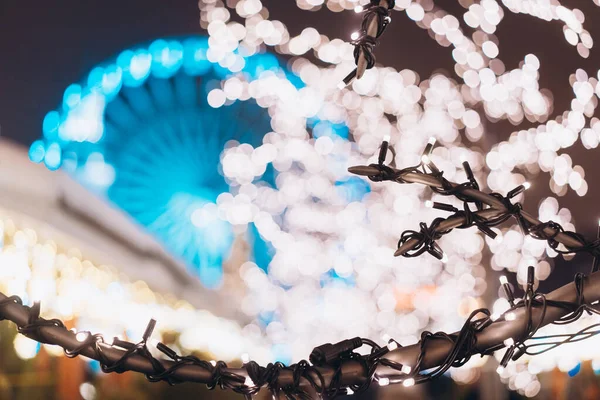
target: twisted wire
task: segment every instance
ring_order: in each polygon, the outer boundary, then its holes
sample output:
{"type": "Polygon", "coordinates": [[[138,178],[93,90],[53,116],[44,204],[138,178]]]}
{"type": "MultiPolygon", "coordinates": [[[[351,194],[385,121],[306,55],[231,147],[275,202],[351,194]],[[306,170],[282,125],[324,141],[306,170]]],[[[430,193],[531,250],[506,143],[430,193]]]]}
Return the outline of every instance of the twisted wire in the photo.
{"type": "Polygon", "coordinates": [[[359,66],[361,63],[361,57],[365,62],[365,69],[370,69],[375,66],[376,60],[374,53],[374,49],[378,43],[377,39],[383,34],[391,21],[390,12],[395,6],[395,0],[388,0],[384,3],[379,0],[371,0],[369,4],[364,7],[363,11],[363,18],[358,38],[350,42],[354,47],[354,56],[356,67],[353,71],[344,78],[344,83],[347,84],[357,76],[359,66]],[[387,4],[387,7],[382,5],[387,4]]]}
{"type": "Polygon", "coordinates": [[[553,250],[562,254],[569,254],[581,252],[587,252],[596,256],[600,255],[600,239],[589,241],[579,234],[566,230],[559,224],[553,221],[541,222],[523,211],[522,203],[513,203],[512,198],[525,189],[523,188],[515,194],[502,195],[494,192],[484,194],[470,172],[469,181],[460,184],[449,182],[428,158],[426,162],[422,162],[418,165],[402,169],[398,169],[382,164],[371,164],[366,167],[351,167],[348,171],[366,176],[373,182],[391,181],[402,184],[411,183],[422,183],[428,185],[436,193],[446,196],[453,196],[463,202],[463,211],[458,210],[449,217],[434,220],[430,227],[425,229],[421,223],[421,231],[407,230],[401,234],[396,255],[411,257],[427,252],[440,259],[438,249],[430,239],[437,240],[455,228],[463,229],[474,225],[484,233],[493,238],[496,234],[490,229],[514,218],[523,232],[533,238],[546,241],[553,250]],[[478,211],[472,211],[468,204],[475,204],[478,211]]]}
{"type": "MultiPolygon", "coordinates": [[[[232,369],[223,361],[209,363],[192,355],[181,356],[161,342],[156,346],[170,361],[155,358],[146,345],[156,322],[151,320],[141,341],[136,344],[114,338],[113,345],[106,343],[102,335],[83,332],[75,333],[67,330],[62,320],[40,318],[40,303],[35,303],[30,307],[23,305],[21,299],[15,296],[7,297],[0,293],[0,320],[9,319],[17,323],[18,332],[42,343],[62,345],[68,358],[84,355],[100,361],[103,371],[120,373],[131,370],[142,371],[150,382],[166,381],[171,385],[191,380],[190,369],[205,371],[201,379],[209,389],[221,388],[231,390],[249,399],[263,387],[267,387],[277,398],[281,395],[288,399],[334,398],[339,395],[365,391],[375,381],[393,383],[401,382],[415,384],[432,380],[447,372],[449,368],[463,366],[475,353],[488,354],[504,347],[502,343],[488,341],[486,346],[478,340],[489,329],[496,329],[496,323],[508,321],[506,313],[498,320],[493,320],[488,309],[474,310],[466,320],[460,331],[452,333],[423,331],[419,345],[403,347],[391,339],[386,346],[380,346],[370,339],[357,338],[317,347],[327,353],[326,362],[317,366],[304,360],[288,366],[278,362],[263,367],[252,361],[248,362],[239,370],[232,369]],[[388,357],[388,353],[403,354],[416,346],[419,350],[414,363],[405,365],[388,357]],[[440,343],[445,343],[448,349],[432,368],[429,352],[440,348],[440,343]],[[353,362],[355,379],[346,382],[343,369],[353,362]],[[18,308],[27,318],[17,318],[7,308],[18,308]],[[365,345],[371,347],[369,354],[362,354],[355,350],[365,345]],[[65,337],[78,340],[78,345],[66,345],[65,337]],[[280,379],[284,373],[292,379],[280,379]],[[44,334],[48,330],[52,330],[52,335],[44,334]]],[[[588,241],[581,235],[564,230],[559,224],[551,221],[543,223],[525,213],[519,203],[512,203],[511,199],[523,189],[517,188],[505,196],[496,193],[482,194],[468,167],[468,182],[457,184],[449,182],[429,159],[419,165],[401,170],[379,164],[354,168],[355,172],[368,176],[373,181],[394,181],[400,183],[425,183],[441,195],[453,195],[463,202],[463,211],[448,205],[442,207],[454,213],[448,218],[436,218],[430,226],[421,222],[419,231],[406,231],[399,240],[400,255],[414,257],[427,252],[439,258],[443,253],[435,241],[455,228],[460,229],[475,225],[486,234],[491,234],[489,228],[513,218],[517,219],[522,229],[536,239],[546,240],[552,248],[565,252],[586,251],[596,255],[600,240],[588,241]],[[475,204],[477,211],[471,210],[468,204],[475,204]],[[558,248],[562,244],[566,250],[558,248]]],[[[533,271],[528,277],[527,287],[522,298],[509,312],[523,310],[525,317],[502,361],[503,365],[526,354],[535,355],[568,343],[577,342],[600,334],[600,324],[594,324],[571,334],[536,336],[540,328],[549,323],[564,325],[577,321],[585,314],[600,314],[584,295],[585,283],[589,280],[582,274],[576,274],[574,281],[575,301],[551,299],[533,289],[533,271]],[[547,320],[547,315],[554,315],[553,320],[547,320]]],[[[595,286],[600,286],[600,273],[594,273],[595,286]]],[[[594,300],[600,300],[600,294],[591,291],[594,300]]]]}

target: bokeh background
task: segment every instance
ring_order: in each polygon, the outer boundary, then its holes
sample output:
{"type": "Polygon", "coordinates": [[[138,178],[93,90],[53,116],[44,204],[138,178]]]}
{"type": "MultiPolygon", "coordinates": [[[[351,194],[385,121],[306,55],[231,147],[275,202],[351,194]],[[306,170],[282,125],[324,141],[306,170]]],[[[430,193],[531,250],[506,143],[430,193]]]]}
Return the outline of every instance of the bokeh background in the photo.
{"type": "MultiPolygon", "coordinates": [[[[593,40],[599,37],[600,6],[592,0],[561,1],[567,13],[556,11],[557,1],[400,1],[376,50],[378,67],[352,86],[339,90],[336,85],[353,66],[349,36],[359,28],[361,17],[351,10],[360,2],[303,0],[225,1],[71,1],[6,1],[0,3],[0,170],[3,243],[0,264],[0,289],[28,300],[41,299],[47,315],[57,315],[76,328],[137,339],[151,316],[158,317],[160,338],[185,351],[238,363],[242,353],[261,361],[300,361],[316,344],[361,334],[375,339],[389,333],[403,343],[414,343],[422,330],[456,330],[471,310],[482,304],[501,312],[497,279],[503,273],[518,288],[527,264],[536,264],[540,290],[549,291],[588,271],[592,261],[582,255],[563,260],[543,245],[523,238],[515,227],[502,227],[499,241],[486,240],[474,230],[455,232],[441,242],[450,259],[444,264],[427,256],[413,261],[391,257],[399,234],[441,215],[422,206],[432,195],[422,188],[374,185],[345,173],[347,166],[369,162],[386,133],[397,150],[397,166],[413,164],[431,135],[440,143],[433,155],[450,180],[464,181],[459,162],[468,158],[484,186],[503,193],[528,179],[533,185],[523,199],[525,208],[592,238],[597,234],[599,187],[595,178],[600,124],[597,119],[599,60],[593,40]],[[549,21],[529,15],[546,7],[563,19],[549,21]],[[565,129],[556,131],[549,119],[565,129]]],[[[232,398],[236,395],[189,384],[176,387],[149,383],[136,374],[102,375],[96,362],[63,357],[54,349],[15,336],[13,325],[3,323],[0,329],[0,399],[81,398],[85,399],[187,397],[232,398]]],[[[415,388],[375,387],[360,398],[506,399],[511,398],[598,398],[600,358],[596,342],[584,342],[531,363],[524,362],[498,377],[494,357],[482,359],[433,383],[415,388]]]]}

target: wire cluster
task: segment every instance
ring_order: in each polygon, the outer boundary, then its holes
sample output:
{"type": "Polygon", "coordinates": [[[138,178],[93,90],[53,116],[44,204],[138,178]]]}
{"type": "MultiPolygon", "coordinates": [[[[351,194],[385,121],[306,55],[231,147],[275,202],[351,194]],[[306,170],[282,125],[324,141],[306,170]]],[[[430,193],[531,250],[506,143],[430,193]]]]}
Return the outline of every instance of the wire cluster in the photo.
{"type": "MultiPolygon", "coordinates": [[[[451,333],[423,331],[415,359],[401,363],[393,359],[411,360],[408,356],[397,358],[390,354],[409,354],[411,346],[404,348],[391,337],[383,347],[369,339],[356,337],[333,344],[329,343],[316,347],[308,359],[288,366],[278,362],[263,367],[253,361],[245,360],[242,368],[232,368],[222,361],[207,362],[193,355],[182,356],[162,342],[155,347],[164,356],[158,359],[147,345],[157,322],[151,319],[139,343],[134,343],[116,338],[109,345],[102,335],[83,331],[77,332],[69,331],[61,320],[40,318],[40,303],[35,303],[30,307],[23,305],[19,296],[6,297],[0,293],[0,320],[9,319],[17,324],[19,332],[41,343],[62,345],[67,357],[82,355],[98,360],[104,372],[142,371],[150,382],[165,381],[172,385],[187,381],[204,382],[209,389],[228,389],[250,398],[262,388],[268,388],[276,398],[297,399],[325,398],[332,399],[339,395],[363,392],[375,381],[382,386],[395,383],[411,386],[439,377],[453,367],[461,367],[475,354],[489,354],[506,347],[499,369],[503,370],[510,360],[516,360],[525,354],[533,355],[548,351],[561,345],[587,339],[600,333],[600,323],[571,334],[535,336],[539,329],[549,323],[568,324],[578,320],[584,314],[600,314],[599,310],[584,298],[584,285],[587,279],[583,274],[576,274],[574,285],[576,294],[574,302],[551,299],[534,290],[534,267],[529,267],[526,287],[522,298],[517,300],[506,278],[500,281],[512,309],[500,316],[493,316],[488,309],[474,309],[459,332],[451,333]],[[497,322],[516,321],[515,313],[524,313],[523,325],[517,333],[503,342],[484,345],[477,340],[489,329],[497,329],[497,322]],[[443,358],[432,363],[429,351],[441,342],[447,346],[443,358]],[[351,380],[347,377],[349,364],[354,365],[351,380]],[[548,320],[550,312],[561,317],[548,320]],[[358,351],[364,346],[370,348],[369,352],[358,351]]],[[[481,192],[468,163],[463,164],[469,181],[461,184],[449,183],[430,158],[434,142],[428,143],[419,165],[399,170],[384,164],[389,145],[385,140],[380,149],[378,164],[350,168],[351,172],[368,176],[373,182],[392,181],[400,183],[425,183],[436,193],[455,197],[464,203],[461,210],[449,204],[431,202],[430,206],[453,213],[449,218],[436,218],[429,226],[422,222],[418,231],[407,231],[402,234],[396,254],[414,258],[426,252],[441,259],[445,256],[436,241],[451,230],[475,226],[485,234],[494,237],[493,227],[514,218],[525,232],[535,238],[547,241],[552,248],[563,253],[586,251],[594,255],[593,273],[597,269],[599,240],[589,241],[574,232],[565,231],[559,224],[551,221],[542,223],[524,212],[520,203],[513,203],[512,199],[527,188],[522,184],[505,195],[481,192]]]]}
{"type": "Polygon", "coordinates": [[[387,6],[383,6],[382,0],[371,0],[369,4],[361,8],[363,14],[363,18],[360,31],[357,37],[351,43],[354,47],[354,56],[357,67],[345,77],[343,81],[347,86],[357,75],[361,57],[365,57],[366,69],[370,69],[375,66],[376,60],[374,53],[374,49],[377,44],[377,40],[384,32],[391,21],[390,12],[395,6],[395,0],[385,0],[387,6]],[[376,28],[374,37],[370,32],[370,26],[374,23],[376,28]]]}
{"type": "Polygon", "coordinates": [[[539,240],[545,240],[552,249],[561,254],[569,254],[581,252],[589,252],[594,256],[593,273],[598,269],[600,250],[600,237],[591,242],[581,235],[564,229],[561,225],[553,221],[541,222],[525,213],[521,203],[512,201],[516,196],[522,193],[529,187],[528,183],[518,186],[504,195],[495,192],[485,193],[481,192],[468,161],[463,162],[468,181],[460,184],[449,182],[431,160],[430,156],[433,149],[434,141],[430,141],[423,154],[419,165],[397,170],[384,164],[385,156],[390,147],[387,141],[383,141],[379,157],[379,162],[365,167],[351,167],[349,171],[366,176],[373,182],[391,181],[401,183],[418,182],[428,184],[435,193],[447,196],[453,196],[464,203],[461,210],[449,204],[427,201],[430,207],[450,212],[450,218],[437,218],[428,226],[421,222],[419,231],[409,230],[402,233],[398,243],[397,256],[412,257],[418,256],[426,252],[439,259],[443,259],[444,255],[436,240],[455,229],[464,229],[475,225],[482,233],[494,239],[497,235],[491,228],[504,223],[511,219],[515,220],[525,234],[539,240]]]}
{"type": "Polygon", "coordinates": [[[414,367],[395,362],[383,357],[388,353],[401,347],[397,342],[390,338],[386,346],[380,346],[370,339],[360,338],[349,339],[335,344],[328,343],[315,348],[310,357],[312,364],[305,360],[289,366],[276,362],[263,367],[252,361],[246,361],[242,369],[246,374],[234,373],[224,361],[208,362],[192,355],[181,356],[164,343],[158,342],[156,347],[166,358],[157,359],[147,346],[156,324],[155,320],[150,320],[140,342],[134,343],[116,338],[109,344],[101,334],[95,334],[85,331],[76,332],[68,330],[62,321],[54,319],[48,320],[40,317],[40,302],[30,307],[23,305],[19,297],[13,296],[0,301],[0,320],[5,318],[4,306],[20,305],[28,314],[27,323],[18,327],[18,332],[41,343],[56,344],[56,334],[48,335],[44,333],[44,327],[58,328],[61,334],[77,339],[77,346],[64,349],[65,355],[70,358],[85,355],[99,361],[104,373],[121,373],[132,370],[128,361],[135,356],[140,356],[150,364],[152,372],[144,374],[150,382],[165,381],[171,385],[186,382],[176,373],[183,367],[194,366],[205,370],[210,377],[206,383],[209,389],[228,389],[249,398],[264,387],[268,388],[277,399],[281,395],[287,399],[311,399],[315,397],[332,399],[338,396],[364,392],[375,380],[382,385],[398,381],[416,383],[431,379],[442,374],[451,366],[460,366],[470,358],[476,341],[474,335],[481,326],[481,320],[473,320],[476,314],[483,313],[489,316],[488,310],[475,310],[459,334],[451,335],[440,333],[423,332],[422,339],[423,356],[429,339],[443,338],[453,343],[453,351],[449,353],[445,364],[426,374],[419,374],[422,356],[414,367]],[[365,377],[359,384],[342,385],[344,361],[358,361],[365,377]],[[376,374],[378,366],[385,366],[397,371],[394,375],[383,377],[376,374]],[[282,371],[291,372],[293,378],[290,384],[280,385],[278,379],[282,371]],[[112,361],[106,352],[110,348],[120,350],[120,356],[112,361]],[[317,367],[330,367],[334,371],[327,380],[317,367]],[[368,354],[360,354],[356,350],[363,346],[372,348],[368,354]],[[301,387],[301,377],[310,383],[308,388],[301,387]]]}
{"type": "Polygon", "coordinates": [[[554,321],[554,325],[565,325],[577,322],[585,313],[600,315],[600,311],[593,306],[586,303],[583,294],[585,279],[584,274],[579,273],[575,275],[574,280],[576,292],[576,302],[570,302],[551,300],[547,299],[545,295],[534,290],[534,267],[530,266],[528,270],[527,284],[522,299],[515,303],[511,287],[507,282],[501,283],[512,308],[501,317],[506,320],[511,320],[513,316],[512,312],[521,308],[525,310],[525,323],[517,336],[507,339],[504,343],[507,347],[497,371],[501,374],[510,360],[515,361],[526,354],[532,356],[542,354],[564,344],[576,342],[590,338],[600,333],[598,328],[600,324],[594,323],[576,332],[554,335],[543,335],[535,336],[541,327],[548,308],[552,307],[567,311],[564,316],[554,321]],[[533,308],[537,308],[540,310],[538,319],[534,318],[533,308]]]}

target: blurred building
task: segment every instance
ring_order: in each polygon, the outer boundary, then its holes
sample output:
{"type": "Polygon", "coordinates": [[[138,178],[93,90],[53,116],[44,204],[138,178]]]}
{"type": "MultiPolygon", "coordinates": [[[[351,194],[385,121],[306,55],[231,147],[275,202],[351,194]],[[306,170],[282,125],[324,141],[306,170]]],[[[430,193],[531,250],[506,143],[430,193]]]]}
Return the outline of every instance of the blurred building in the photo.
{"type": "Polygon", "coordinates": [[[83,187],[63,171],[52,171],[29,161],[27,149],[3,138],[0,143],[0,205],[3,215],[29,225],[41,235],[60,243],[61,247],[78,249],[81,254],[99,264],[118,266],[118,271],[134,281],[143,280],[154,290],[165,293],[174,293],[194,305],[223,316],[234,316],[235,312],[230,303],[221,301],[216,293],[207,289],[185,267],[184,263],[165,250],[163,245],[159,243],[138,224],[125,214],[83,187]]]}

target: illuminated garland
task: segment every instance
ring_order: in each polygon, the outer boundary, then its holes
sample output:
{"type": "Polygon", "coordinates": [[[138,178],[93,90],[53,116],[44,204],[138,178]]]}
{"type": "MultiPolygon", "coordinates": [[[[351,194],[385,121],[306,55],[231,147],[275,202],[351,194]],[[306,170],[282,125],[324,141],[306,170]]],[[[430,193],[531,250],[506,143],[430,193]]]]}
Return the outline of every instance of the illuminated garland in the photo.
{"type": "MultiPolygon", "coordinates": [[[[596,274],[586,280],[583,276],[577,275],[574,283],[546,296],[533,291],[534,276],[530,267],[525,296],[521,301],[515,301],[513,292],[505,280],[502,284],[512,308],[502,316],[492,316],[488,310],[476,310],[467,320],[460,332],[453,334],[424,332],[420,344],[402,348],[392,339],[384,348],[367,339],[353,339],[317,347],[311,356],[312,366],[304,361],[287,367],[278,363],[262,367],[251,361],[245,362],[244,368],[231,369],[221,362],[209,363],[190,356],[180,356],[160,343],[158,347],[172,362],[160,361],[153,357],[146,345],[155,323],[151,321],[141,342],[137,344],[116,340],[110,347],[101,336],[82,332],[69,334],[59,320],[47,321],[39,318],[39,306],[23,307],[18,298],[0,299],[0,316],[14,321],[23,333],[37,340],[64,346],[68,356],[84,355],[99,359],[107,372],[131,370],[142,372],[152,381],[165,380],[171,383],[193,381],[207,383],[211,389],[218,386],[250,396],[265,386],[290,398],[310,398],[315,391],[325,397],[365,390],[374,379],[381,385],[402,382],[406,387],[434,378],[452,367],[463,365],[474,354],[487,354],[503,347],[509,347],[500,367],[523,354],[537,354],[536,346],[548,346],[544,351],[562,344],[586,339],[600,332],[592,326],[570,335],[534,336],[541,326],[553,322],[562,324],[576,321],[584,312],[598,313],[591,305],[598,297],[600,280],[596,274]],[[361,356],[353,350],[364,344],[372,347],[370,354],[361,356]],[[524,342],[535,339],[533,345],[524,342]],[[421,371],[435,368],[426,374],[421,371]],[[595,295],[583,295],[587,291],[595,295]]],[[[429,158],[429,150],[419,166],[400,170],[383,165],[385,151],[378,164],[351,169],[376,181],[390,180],[399,183],[425,183],[438,194],[454,196],[464,203],[463,211],[449,204],[427,202],[429,206],[453,213],[449,218],[438,218],[429,225],[422,223],[419,231],[406,231],[401,236],[396,254],[411,257],[427,252],[444,261],[444,253],[435,241],[452,230],[474,226],[492,238],[496,233],[490,228],[515,217],[524,232],[535,238],[547,241],[554,250],[561,252],[587,251],[594,255],[594,271],[598,264],[598,242],[589,242],[573,232],[566,232],[558,223],[550,222],[542,223],[522,210],[520,204],[511,201],[527,187],[519,186],[505,196],[495,193],[486,194],[480,191],[469,166],[465,164],[469,182],[458,185],[447,181],[429,158]],[[471,210],[470,204],[475,205],[476,210],[471,210]]],[[[387,0],[372,1],[366,12],[361,35],[355,41],[356,76],[360,78],[361,63],[364,69],[374,63],[373,48],[385,25],[387,16],[381,8],[387,0]]]]}
{"type": "MultiPolygon", "coordinates": [[[[524,297],[517,302],[506,278],[500,280],[512,308],[501,316],[493,315],[486,309],[473,310],[460,331],[452,334],[423,332],[419,344],[403,347],[390,337],[387,346],[380,346],[370,339],[355,338],[316,347],[309,357],[311,363],[304,360],[289,366],[277,362],[263,367],[245,358],[243,368],[230,368],[223,362],[207,362],[192,356],[181,356],[161,342],[156,346],[170,361],[156,359],[146,346],[156,324],[155,320],[150,321],[140,342],[136,344],[115,338],[112,344],[108,344],[101,335],[83,331],[76,333],[68,330],[60,320],[40,318],[40,303],[34,303],[33,307],[24,306],[18,296],[7,297],[0,293],[0,319],[9,319],[17,324],[19,332],[41,343],[61,345],[68,357],[83,355],[100,361],[103,371],[121,373],[128,370],[142,372],[152,382],[164,380],[171,384],[187,381],[206,383],[209,388],[230,389],[249,398],[265,386],[276,395],[281,394],[290,399],[333,398],[340,394],[350,394],[366,390],[374,380],[382,386],[394,383],[410,386],[437,378],[452,367],[461,367],[475,354],[488,354],[507,347],[497,372],[502,372],[510,360],[516,360],[525,354],[538,354],[563,344],[580,341],[599,334],[598,323],[572,334],[534,337],[539,328],[548,324],[568,324],[576,321],[585,313],[600,313],[595,305],[600,298],[600,273],[594,273],[589,278],[577,273],[573,283],[546,295],[534,291],[534,267],[529,267],[524,297]],[[365,345],[371,348],[369,354],[360,354],[355,351],[365,345]]],[[[469,181],[462,184],[450,183],[430,159],[433,142],[428,143],[419,166],[399,170],[383,164],[389,145],[385,140],[381,147],[378,164],[350,168],[350,172],[368,176],[372,181],[417,182],[430,186],[436,193],[454,196],[465,204],[462,211],[448,204],[432,203],[432,207],[454,212],[449,218],[437,218],[429,227],[423,223],[420,231],[407,231],[401,237],[396,255],[411,257],[427,252],[443,260],[444,254],[434,241],[453,229],[476,226],[487,235],[494,236],[491,227],[515,217],[523,230],[534,238],[546,240],[552,248],[563,253],[585,251],[594,255],[593,272],[597,271],[600,239],[591,242],[553,222],[542,223],[522,210],[520,203],[512,203],[512,199],[526,189],[525,185],[519,186],[504,196],[494,193],[487,194],[480,191],[468,164],[464,164],[469,181]],[[469,209],[471,203],[476,205],[476,212],[469,209]]]]}
{"type": "Polygon", "coordinates": [[[389,13],[395,6],[395,0],[371,0],[369,4],[365,7],[359,6],[354,10],[357,12],[364,12],[364,15],[360,33],[353,34],[354,55],[355,61],[357,67],[349,74],[344,78],[342,87],[346,86],[355,78],[360,79],[363,75],[366,69],[370,69],[375,66],[376,60],[373,51],[377,43],[377,39],[381,36],[391,21],[389,13]]]}

